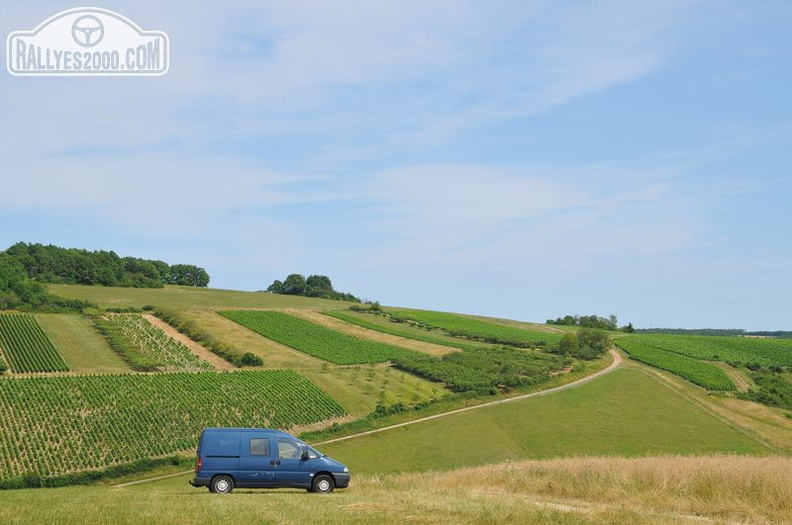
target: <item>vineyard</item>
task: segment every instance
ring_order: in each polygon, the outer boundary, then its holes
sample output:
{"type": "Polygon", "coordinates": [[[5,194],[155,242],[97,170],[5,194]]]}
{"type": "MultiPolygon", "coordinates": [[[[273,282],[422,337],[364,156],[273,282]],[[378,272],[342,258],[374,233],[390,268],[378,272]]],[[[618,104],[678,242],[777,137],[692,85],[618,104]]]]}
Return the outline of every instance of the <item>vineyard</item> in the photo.
{"type": "Polygon", "coordinates": [[[667,351],[645,344],[642,337],[626,337],[616,340],[616,344],[629,354],[632,358],[650,365],[670,372],[680,376],[695,384],[707,389],[715,391],[735,391],[735,385],[723,370],[712,364],[703,362],[687,356],[667,351]]]}
{"type": "Polygon", "coordinates": [[[186,346],[165,334],[160,328],[155,326],[138,314],[113,314],[96,321],[107,337],[111,345],[118,350],[134,369],[153,371],[196,371],[212,369],[211,365],[194,354],[186,346]]]}
{"type": "Polygon", "coordinates": [[[330,310],[322,313],[328,316],[371,330],[424,342],[463,349],[476,350],[482,347],[481,343],[468,341],[461,339],[442,336],[416,328],[408,326],[403,323],[397,323],[389,321],[384,317],[367,314],[341,310],[330,310]]]}
{"type": "Polygon", "coordinates": [[[324,360],[337,364],[355,364],[378,363],[396,360],[397,358],[411,356],[417,352],[382,343],[364,340],[328,329],[314,323],[281,312],[269,311],[243,310],[241,311],[223,311],[218,313],[245,327],[273,340],[324,360]]]}
{"type": "Polygon", "coordinates": [[[498,347],[451,353],[439,358],[421,354],[399,357],[395,363],[395,367],[427,379],[445,383],[455,392],[474,392],[481,395],[496,394],[498,390],[538,384],[550,379],[550,372],[559,371],[570,363],[565,358],[555,355],[542,353],[537,351],[507,347],[498,347]]]}
{"type": "Polygon", "coordinates": [[[698,336],[682,335],[641,335],[632,337],[637,338],[646,346],[680,354],[697,359],[716,360],[739,365],[756,364],[764,366],[792,366],[792,340],[786,339],[773,339],[733,337],[698,336]]]}
{"type": "Polygon", "coordinates": [[[20,313],[2,313],[0,317],[0,348],[12,372],[25,373],[68,371],[68,367],[59,353],[44,333],[33,315],[20,313]]]}
{"type": "Polygon", "coordinates": [[[304,425],[343,415],[344,411],[340,405],[310,382],[292,371],[241,371],[228,373],[180,373],[9,378],[0,380],[0,485],[27,475],[55,476],[78,471],[104,468],[141,459],[194,449],[203,427],[222,426],[291,428],[296,425],[304,425]]]}
{"type": "Polygon", "coordinates": [[[532,348],[541,347],[558,342],[564,334],[554,332],[524,329],[514,326],[503,325],[464,315],[420,310],[388,310],[386,314],[390,320],[399,323],[405,323],[430,330],[439,330],[451,336],[497,344],[532,348]]]}

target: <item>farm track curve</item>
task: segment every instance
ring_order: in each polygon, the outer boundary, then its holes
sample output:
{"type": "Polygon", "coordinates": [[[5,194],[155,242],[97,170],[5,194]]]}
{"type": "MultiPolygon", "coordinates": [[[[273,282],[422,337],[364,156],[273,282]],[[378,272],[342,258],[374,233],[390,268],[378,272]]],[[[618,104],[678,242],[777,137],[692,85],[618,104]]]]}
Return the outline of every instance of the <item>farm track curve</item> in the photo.
{"type": "Polygon", "coordinates": [[[610,353],[613,358],[613,362],[607,367],[599,371],[567,384],[545,390],[493,401],[473,406],[466,407],[384,427],[351,435],[324,441],[312,444],[312,446],[319,446],[364,436],[419,423],[449,416],[472,410],[484,408],[516,401],[547,395],[579,386],[613,371],[621,364],[622,358],[620,354],[615,350],[611,348],[610,353]]]}

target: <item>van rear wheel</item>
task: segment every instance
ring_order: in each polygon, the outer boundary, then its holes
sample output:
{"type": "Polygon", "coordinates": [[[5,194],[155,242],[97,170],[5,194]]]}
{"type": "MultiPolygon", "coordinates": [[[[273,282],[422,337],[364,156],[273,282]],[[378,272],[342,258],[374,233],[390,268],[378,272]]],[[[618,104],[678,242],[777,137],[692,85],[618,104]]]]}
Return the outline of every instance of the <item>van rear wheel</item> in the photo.
{"type": "Polygon", "coordinates": [[[335,487],[335,483],[332,477],[325,474],[317,476],[313,481],[312,486],[312,492],[317,493],[332,493],[335,487]]]}
{"type": "Polygon", "coordinates": [[[210,492],[214,493],[225,494],[231,493],[234,487],[234,482],[232,478],[228,476],[224,475],[220,475],[213,478],[210,484],[209,488],[210,492]]]}

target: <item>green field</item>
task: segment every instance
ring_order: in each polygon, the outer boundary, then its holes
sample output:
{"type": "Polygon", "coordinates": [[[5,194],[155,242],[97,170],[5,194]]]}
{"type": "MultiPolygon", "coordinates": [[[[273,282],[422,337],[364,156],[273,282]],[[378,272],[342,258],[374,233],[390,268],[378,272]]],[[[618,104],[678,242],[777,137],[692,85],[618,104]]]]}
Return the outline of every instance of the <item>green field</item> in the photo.
{"type": "Polygon", "coordinates": [[[726,362],[740,365],[755,364],[766,366],[792,366],[792,339],[753,338],[743,337],[704,336],[686,335],[651,335],[637,334],[629,336],[629,339],[639,340],[643,345],[688,356],[697,359],[726,362]]]}
{"type": "Polygon", "coordinates": [[[68,371],[68,367],[60,354],[41,328],[33,315],[20,313],[0,313],[0,349],[3,353],[6,361],[12,371],[18,373],[26,373],[68,371]]]}
{"type": "Polygon", "coordinates": [[[130,368],[109,346],[106,340],[101,336],[88,318],[77,314],[36,314],[36,318],[45,333],[62,355],[70,370],[80,373],[118,373],[129,372],[130,368]]]}
{"type": "Polygon", "coordinates": [[[537,325],[525,324],[503,320],[489,319],[459,314],[405,309],[388,309],[386,312],[393,321],[409,323],[442,330],[449,335],[491,343],[518,346],[542,346],[559,342],[564,333],[543,328],[537,330],[537,325]]]}
{"type": "Polygon", "coordinates": [[[251,308],[290,309],[306,309],[323,310],[347,308],[351,303],[339,301],[255,292],[238,291],[167,285],[160,289],[47,284],[48,291],[58,296],[70,299],[76,299],[95,303],[101,308],[141,308],[146,305],[153,305],[161,308],[177,310],[201,308],[216,309],[251,308]]]}
{"type": "Polygon", "coordinates": [[[270,311],[240,310],[238,311],[221,311],[220,314],[266,337],[306,353],[336,364],[349,364],[380,363],[394,360],[399,357],[415,354],[413,351],[379,342],[362,340],[352,336],[327,329],[315,323],[280,312],[270,311]]]}
{"type": "Polygon", "coordinates": [[[582,386],[547,396],[474,410],[379,433],[321,446],[322,451],[347,464],[353,472],[369,474],[447,469],[525,459],[610,455],[633,456],[672,454],[697,455],[719,453],[766,455],[773,453],[770,449],[696,406],[638,370],[624,368],[582,386]]]}
{"type": "Polygon", "coordinates": [[[86,469],[100,469],[113,464],[193,449],[202,428],[214,426],[272,427],[285,429],[341,416],[345,413],[340,405],[310,382],[292,371],[244,371],[228,373],[177,373],[12,378],[0,380],[0,470],[0,481],[7,482],[13,478],[28,475],[48,477],[86,469]]]}
{"type": "Polygon", "coordinates": [[[624,337],[617,339],[616,344],[628,353],[632,358],[650,365],[670,372],[680,376],[697,385],[713,391],[732,391],[737,389],[730,377],[720,368],[712,364],[703,362],[684,355],[663,350],[644,344],[643,337],[624,337]]]}

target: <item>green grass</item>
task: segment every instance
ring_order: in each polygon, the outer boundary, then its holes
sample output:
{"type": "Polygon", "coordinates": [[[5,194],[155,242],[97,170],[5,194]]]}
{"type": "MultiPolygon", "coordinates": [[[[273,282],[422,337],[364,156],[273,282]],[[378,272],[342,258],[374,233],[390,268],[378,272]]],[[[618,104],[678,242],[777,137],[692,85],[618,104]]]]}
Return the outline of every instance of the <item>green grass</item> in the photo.
{"type": "Polygon", "coordinates": [[[418,353],[406,349],[383,343],[361,339],[328,329],[315,323],[280,312],[270,311],[240,310],[218,312],[222,315],[266,337],[306,353],[336,364],[380,363],[392,360],[400,356],[408,356],[418,353]]]}
{"type": "Polygon", "coordinates": [[[347,308],[351,303],[346,302],[255,292],[237,291],[179,286],[166,286],[161,289],[154,289],[48,284],[47,288],[49,292],[61,297],[86,301],[98,304],[99,308],[141,308],[147,304],[163,308],[176,310],[202,308],[216,309],[245,308],[299,309],[304,308],[319,310],[347,308]]]}
{"type": "Polygon", "coordinates": [[[431,332],[400,323],[395,323],[382,316],[345,310],[330,310],[323,313],[334,318],[372,330],[419,341],[468,350],[475,350],[488,344],[480,342],[472,343],[467,341],[431,332]]]}
{"type": "Polygon", "coordinates": [[[701,387],[715,391],[732,391],[736,390],[735,384],[724,370],[712,364],[703,362],[686,356],[645,345],[641,339],[630,337],[616,339],[616,344],[629,354],[632,358],[647,364],[673,373],[701,387]]]}
{"type": "Polygon", "coordinates": [[[130,368],[123,361],[109,346],[105,340],[87,318],[74,314],[36,314],[36,317],[45,333],[60,352],[68,366],[72,371],[80,373],[118,373],[129,372],[130,368]]]}
{"type": "Polygon", "coordinates": [[[561,339],[564,334],[531,324],[512,321],[450,313],[404,309],[388,309],[387,312],[392,320],[421,325],[432,328],[440,329],[452,336],[478,340],[491,343],[518,346],[539,346],[556,343],[561,339]]]}
{"type": "Polygon", "coordinates": [[[352,471],[366,474],[447,469],[525,459],[609,455],[634,456],[670,454],[702,454],[723,453],[767,455],[772,452],[766,447],[705,412],[638,370],[621,369],[590,383],[551,395],[476,410],[319,447],[324,452],[348,465],[352,471]]]}

